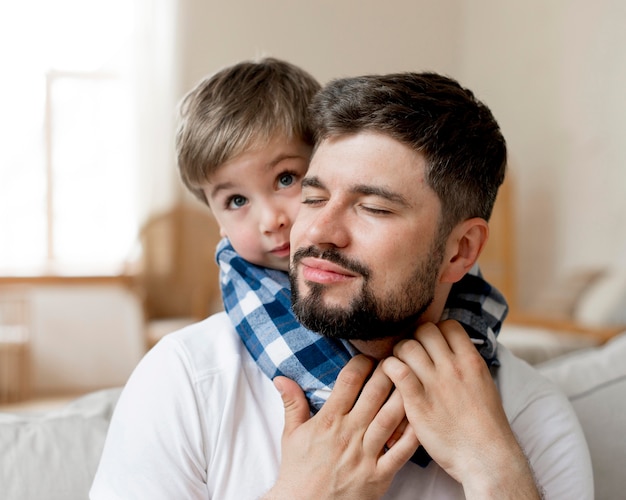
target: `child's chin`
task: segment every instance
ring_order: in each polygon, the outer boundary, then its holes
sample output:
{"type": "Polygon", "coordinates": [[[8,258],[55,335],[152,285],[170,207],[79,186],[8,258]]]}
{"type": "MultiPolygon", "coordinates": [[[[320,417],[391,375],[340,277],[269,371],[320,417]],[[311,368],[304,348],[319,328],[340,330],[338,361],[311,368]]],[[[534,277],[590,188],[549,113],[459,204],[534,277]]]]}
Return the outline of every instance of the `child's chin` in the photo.
{"type": "Polygon", "coordinates": [[[272,262],[266,264],[265,267],[268,267],[277,270],[287,272],[289,271],[289,257],[287,256],[288,257],[272,259],[272,262]]]}

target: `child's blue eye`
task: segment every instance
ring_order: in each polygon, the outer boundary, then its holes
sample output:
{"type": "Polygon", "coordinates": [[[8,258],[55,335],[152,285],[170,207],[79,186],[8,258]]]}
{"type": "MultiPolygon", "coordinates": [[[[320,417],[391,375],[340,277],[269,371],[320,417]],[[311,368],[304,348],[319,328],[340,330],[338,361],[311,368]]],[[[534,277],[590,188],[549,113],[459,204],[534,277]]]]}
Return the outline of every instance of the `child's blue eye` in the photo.
{"type": "Polygon", "coordinates": [[[228,199],[226,205],[228,209],[236,209],[241,208],[241,207],[246,205],[248,199],[243,196],[239,195],[234,195],[228,199]]]}
{"type": "Polygon", "coordinates": [[[295,182],[295,175],[290,173],[282,173],[278,178],[278,182],[280,187],[287,187],[291,185],[295,182]]]}

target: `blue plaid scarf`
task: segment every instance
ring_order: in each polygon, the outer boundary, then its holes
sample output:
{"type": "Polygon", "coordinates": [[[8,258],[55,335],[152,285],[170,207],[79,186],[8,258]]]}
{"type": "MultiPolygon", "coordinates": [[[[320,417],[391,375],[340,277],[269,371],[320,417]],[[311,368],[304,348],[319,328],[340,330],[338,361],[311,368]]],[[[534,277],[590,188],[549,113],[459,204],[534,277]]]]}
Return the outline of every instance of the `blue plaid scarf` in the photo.
{"type": "MultiPolygon", "coordinates": [[[[297,320],[291,308],[290,284],[287,273],[254,265],[239,256],[226,238],[217,246],[216,259],[220,268],[220,283],[225,310],[247,349],[263,372],[271,379],[281,374],[297,382],[305,393],[313,414],[319,410],[328,397],[339,372],[349,359],[359,352],[347,341],[326,338],[303,327],[297,320]]],[[[501,293],[485,281],[477,265],[457,283],[453,285],[444,309],[441,319],[455,319],[462,324],[470,337],[478,342],[476,346],[488,365],[498,365],[496,336],[509,309],[501,293]]],[[[431,460],[421,447],[416,455],[423,455],[412,460],[425,466],[431,460]]]]}

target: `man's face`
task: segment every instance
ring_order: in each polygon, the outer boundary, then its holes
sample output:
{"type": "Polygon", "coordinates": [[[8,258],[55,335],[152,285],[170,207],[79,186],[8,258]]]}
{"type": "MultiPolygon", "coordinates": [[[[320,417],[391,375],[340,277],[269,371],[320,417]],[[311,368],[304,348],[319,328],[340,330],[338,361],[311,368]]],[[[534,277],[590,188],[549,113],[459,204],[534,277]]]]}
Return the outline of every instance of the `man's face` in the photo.
{"type": "Polygon", "coordinates": [[[323,140],[314,154],[308,172],[303,181],[302,206],[291,231],[292,264],[290,276],[292,283],[293,307],[299,320],[306,326],[325,335],[343,338],[369,340],[398,335],[400,329],[412,326],[432,301],[437,284],[445,243],[437,235],[440,212],[440,201],[424,179],[424,159],[405,145],[385,135],[371,132],[362,133],[323,140]]]}

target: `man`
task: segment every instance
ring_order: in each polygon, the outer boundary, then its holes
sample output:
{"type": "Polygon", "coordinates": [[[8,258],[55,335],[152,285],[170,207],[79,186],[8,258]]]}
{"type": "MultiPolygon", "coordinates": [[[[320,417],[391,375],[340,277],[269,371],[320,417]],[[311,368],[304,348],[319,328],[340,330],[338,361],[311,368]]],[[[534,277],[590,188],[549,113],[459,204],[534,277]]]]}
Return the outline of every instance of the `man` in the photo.
{"type": "Polygon", "coordinates": [[[463,329],[456,322],[440,321],[449,290],[475,263],[488,237],[488,219],[505,170],[506,147],[491,112],[454,81],[434,74],[404,74],[337,80],[323,89],[314,102],[313,114],[319,141],[303,184],[302,206],[291,232],[294,311],[304,325],[327,336],[347,339],[361,352],[343,369],[327,402],[313,418],[299,386],[280,376],[274,381],[283,401],[252,359],[223,314],[167,337],[145,357],[127,384],[113,419],[91,498],[271,498],[539,498],[543,489],[549,498],[592,498],[591,468],[583,434],[564,395],[501,346],[498,352],[499,366],[491,372],[463,329]],[[409,461],[419,444],[432,459],[419,466],[409,461]]]}

